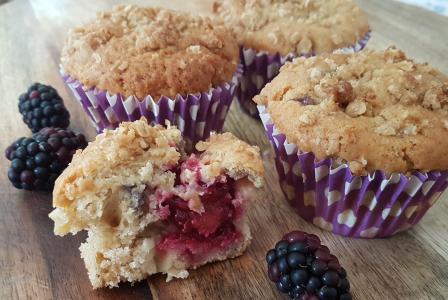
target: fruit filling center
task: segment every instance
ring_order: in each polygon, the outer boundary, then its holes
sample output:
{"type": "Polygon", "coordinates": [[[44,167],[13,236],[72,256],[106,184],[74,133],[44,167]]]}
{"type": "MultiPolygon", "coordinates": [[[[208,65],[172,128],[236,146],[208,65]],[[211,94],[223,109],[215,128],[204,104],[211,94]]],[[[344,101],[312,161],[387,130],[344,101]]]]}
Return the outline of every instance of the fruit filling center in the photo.
{"type": "Polygon", "coordinates": [[[166,231],[157,246],[158,251],[164,253],[170,253],[174,252],[179,255],[189,263],[199,263],[220,251],[226,251],[242,239],[242,235],[235,225],[243,214],[242,200],[236,195],[235,180],[225,175],[218,176],[213,183],[206,184],[201,179],[199,162],[193,155],[176,170],[176,184],[172,193],[167,193],[158,189],[154,194],[157,202],[158,211],[163,221],[166,231]]]}

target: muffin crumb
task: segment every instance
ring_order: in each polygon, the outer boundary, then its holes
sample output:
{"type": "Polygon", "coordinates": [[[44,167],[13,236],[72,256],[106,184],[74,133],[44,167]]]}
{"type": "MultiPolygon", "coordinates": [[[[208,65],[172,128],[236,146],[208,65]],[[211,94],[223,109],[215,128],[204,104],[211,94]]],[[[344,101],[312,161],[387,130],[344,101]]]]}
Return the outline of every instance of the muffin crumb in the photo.
{"type": "Polygon", "coordinates": [[[349,103],[346,109],[346,113],[350,116],[353,117],[357,117],[364,114],[367,110],[367,106],[365,102],[363,101],[356,101],[349,103]]]}

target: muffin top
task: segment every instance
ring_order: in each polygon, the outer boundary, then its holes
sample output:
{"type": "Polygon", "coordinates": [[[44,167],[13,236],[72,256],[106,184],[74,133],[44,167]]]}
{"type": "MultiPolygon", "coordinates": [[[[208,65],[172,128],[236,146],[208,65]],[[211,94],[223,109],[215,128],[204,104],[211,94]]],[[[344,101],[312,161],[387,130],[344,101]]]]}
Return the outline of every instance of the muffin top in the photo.
{"type": "Polygon", "coordinates": [[[346,47],[353,45],[368,33],[369,27],[366,16],[352,0],[219,0],[214,3],[214,12],[218,15],[232,28],[236,31],[240,43],[246,47],[261,51],[284,54],[293,53],[299,54],[331,52],[335,49],[346,47]]]}
{"type": "Polygon", "coordinates": [[[376,170],[382,170],[387,173],[400,172],[406,173],[415,170],[427,171],[448,169],[448,111],[448,77],[426,64],[418,64],[407,58],[404,53],[394,48],[383,51],[364,51],[353,54],[327,54],[317,57],[295,59],[293,63],[286,64],[275,79],[263,89],[260,95],[255,97],[253,101],[267,106],[267,110],[278,129],[287,136],[288,141],[294,143],[304,152],[313,152],[319,160],[329,156],[348,164],[355,174],[360,175],[376,170]]]}
{"type": "Polygon", "coordinates": [[[95,20],[70,32],[62,52],[61,63],[65,72],[85,85],[107,91],[113,94],[120,93],[127,97],[136,96],[141,99],[150,94],[156,101],[160,96],[174,97],[178,94],[183,95],[200,92],[204,92],[225,82],[230,81],[236,69],[239,57],[237,41],[232,33],[223,26],[213,23],[211,19],[173,11],[155,8],[146,8],[133,5],[115,7],[113,11],[99,14],[95,20]]]}

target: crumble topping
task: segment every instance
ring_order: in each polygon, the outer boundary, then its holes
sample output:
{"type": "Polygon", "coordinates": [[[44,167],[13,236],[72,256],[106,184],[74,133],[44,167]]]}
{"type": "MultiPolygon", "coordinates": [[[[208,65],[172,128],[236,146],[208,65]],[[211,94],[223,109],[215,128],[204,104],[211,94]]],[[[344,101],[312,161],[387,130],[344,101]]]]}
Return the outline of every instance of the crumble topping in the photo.
{"type": "Polygon", "coordinates": [[[185,95],[190,93],[205,92],[230,80],[236,70],[239,58],[239,52],[237,41],[229,29],[214,22],[209,18],[158,8],[147,8],[134,5],[118,5],[110,12],[101,13],[91,22],[76,28],[69,33],[62,51],[61,63],[67,73],[89,88],[96,87],[102,90],[106,90],[112,94],[121,93],[126,97],[135,96],[141,99],[150,94],[156,101],[162,95],[174,97],[178,94],[185,95]]]}
{"type": "Polygon", "coordinates": [[[216,0],[214,4],[214,11],[217,16],[221,17],[226,24],[235,30],[240,43],[247,47],[261,51],[278,52],[284,55],[291,53],[319,53],[330,52],[336,49],[353,45],[368,33],[369,28],[366,15],[352,0],[318,0],[296,1],[274,0],[216,0]]]}

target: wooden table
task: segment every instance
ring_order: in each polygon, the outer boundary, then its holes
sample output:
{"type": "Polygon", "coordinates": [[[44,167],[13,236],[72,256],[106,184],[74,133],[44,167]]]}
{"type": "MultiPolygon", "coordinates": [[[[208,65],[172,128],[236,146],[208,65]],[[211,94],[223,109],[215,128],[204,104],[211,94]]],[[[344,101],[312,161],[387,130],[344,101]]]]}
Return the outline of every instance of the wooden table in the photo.
{"type": "MultiPolygon", "coordinates": [[[[234,105],[226,123],[226,130],[231,131],[244,140],[261,147],[266,170],[266,185],[250,215],[254,240],[244,256],[230,261],[212,264],[192,272],[189,278],[166,283],[161,275],[135,285],[123,284],[118,288],[93,291],[90,286],[83,263],[77,249],[85,234],[61,238],[52,235],[53,224],[47,216],[51,209],[51,194],[41,192],[28,192],[14,189],[6,177],[8,162],[5,158],[0,160],[0,237],[0,299],[150,299],[152,294],[154,299],[274,299],[279,297],[273,285],[267,281],[264,254],[287,230],[300,229],[318,234],[338,257],[349,272],[353,293],[356,299],[448,299],[448,204],[445,196],[414,229],[391,238],[379,240],[359,240],[343,238],[321,230],[297,217],[289,207],[278,185],[271,149],[260,123],[242,114],[234,105]]],[[[120,1],[58,0],[18,0],[8,1],[0,0],[0,93],[3,106],[0,122],[0,148],[4,150],[11,141],[31,133],[22,122],[17,107],[17,97],[34,81],[50,84],[58,89],[71,113],[71,128],[84,133],[92,140],[95,134],[93,128],[80,108],[66,89],[58,73],[59,56],[64,37],[68,29],[94,16],[95,11],[109,8],[120,1]]],[[[448,73],[448,18],[391,1],[361,0],[361,4],[369,14],[374,34],[368,47],[380,49],[393,44],[403,49],[418,61],[426,61],[448,73]]],[[[205,13],[210,6],[210,0],[147,0],[142,3],[205,13]]]]}

